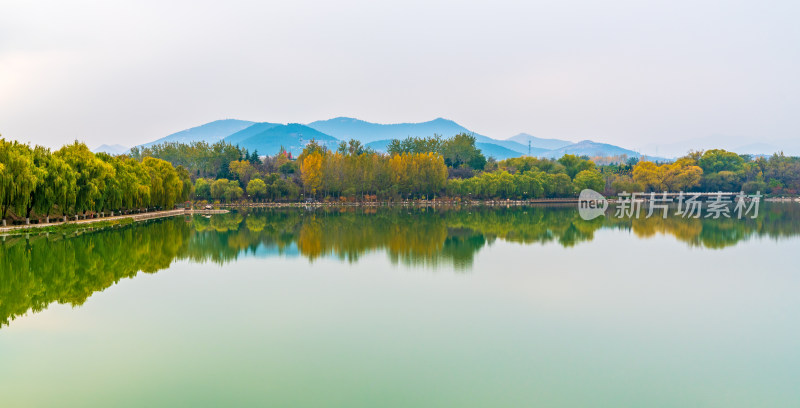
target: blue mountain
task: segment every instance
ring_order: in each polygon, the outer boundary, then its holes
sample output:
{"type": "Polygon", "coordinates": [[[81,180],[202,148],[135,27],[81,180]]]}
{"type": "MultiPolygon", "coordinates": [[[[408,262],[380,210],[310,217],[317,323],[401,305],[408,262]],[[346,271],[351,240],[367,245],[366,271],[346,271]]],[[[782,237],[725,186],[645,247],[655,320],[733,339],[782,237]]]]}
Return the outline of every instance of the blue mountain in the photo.
{"type": "Polygon", "coordinates": [[[368,143],[365,144],[365,146],[370,148],[378,152],[386,153],[388,149],[388,145],[390,144],[391,140],[387,139],[383,139],[385,140],[380,140],[368,143]]]}
{"type": "Polygon", "coordinates": [[[604,157],[625,155],[629,157],[641,157],[640,153],[613,145],[603,143],[599,143],[588,140],[584,140],[577,143],[572,144],[556,149],[550,150],[542,154],[541,157],[552,158],[559,158],[566,154],[570,154],[580,156],[587,156],[592,157],[599,156],[604,157]]]}
{"type": "Polygon", "coordinates": [[[266,122],[255,122],[232,119],[219,120],[169,135],[142,146],[171,142],[189,143],[199,141],[213,143],[223,140],[263,155],[274,155],[283,147],[294,154],[298,154],[307,142],[313,139],[334,150],[340,141],[352,139],[358,140],[377,151],[384,152],[392,139],[403,139],[409,137],[430,137],[436,134],[448,138],[460,133],[472,134],[476,139],[476,145],[487,156],[500,160],[529,154],[533,156],[558,158],[567,153],[590,156],[615,156],[642,157],[639,153],[613,145],[593,142],[587,140],[575,143],[557,139],[544,139],[522,133],[506,140],[495,139],[475,133],[451,120],[439,118],[427,122],[415,123],[380,124],[346,117],[313,122],[307,125],[297,124],[282,124],[266,122]]]}
{"type": "Polygon", "coordinates": [[[225,137],[223,140],[227,143],[234,145],[236,145],[249,138],[271,128],[283,125],[279,123],[260,122],[252,125],[230,135],[225,137]]]}
{"type": "Polygon", "coordinates": [[[305,145],[312,139],[325,146],[332,149],[336,148],[340,141],[336,138],[304,125],[295,123],[293,124],[271,126],[259,132],[239,140],[236,144],[252,152],[257,150],[261,154],[271,155],[279,152],[282,147],[296,155],[300,153],[305,145]]]}
{"type": "Polygon", "coordinates": [[[494,143],[487,143],[477,142],[476,147],[481,150],[482,154],[487,158],[492,157],[498,160],[503,160],[508,158],[517,157],[521,156],[520,152],[512,150],[494,143]]]}
{"type": "Polygon", "coordinates": [[[253,125],[255,122],[233,119],[224,119],[215,121],[202,125],[168,135],[152,142],[146,143],[140,146],[148,146],[171,142],[188,143],[200,141],[204,141],[210,143],[215,143],[232,134],[253,125]]]}
{"type": "Polygon", "coordinates": [[[472,133],[467,129],[450,120],[439,118],[427,122],[415,123],[381,124],[368,122],[353,118],[340,117],[332,119],[312,122],[308,126],[342,140],[356,139],[365,144],[380,140],[403,139],[410,137],[432,137],[435,133],[447,138],[463,132],[472,133]]]}
{"type": "Polygon", "coordinates": [[[495,150],[504,156],[511,153],[506,152],[507,149],[520,154],[527,154],[528,150],[527,142],[523,144],[513,140],[498,140],[473,132],[451,120],[440,118],[425,122],[415,123],[381,124],[369,122],[353,118],[342,117],[327,120],[312,122],[308,126],[327,134],[343,140],[356,139],[366,144],[410,137],[430,137],[437,135],[448,138],[460,133],[465,133],[473,135],[477,142],[497,145],[506,149],[495,150]]]}

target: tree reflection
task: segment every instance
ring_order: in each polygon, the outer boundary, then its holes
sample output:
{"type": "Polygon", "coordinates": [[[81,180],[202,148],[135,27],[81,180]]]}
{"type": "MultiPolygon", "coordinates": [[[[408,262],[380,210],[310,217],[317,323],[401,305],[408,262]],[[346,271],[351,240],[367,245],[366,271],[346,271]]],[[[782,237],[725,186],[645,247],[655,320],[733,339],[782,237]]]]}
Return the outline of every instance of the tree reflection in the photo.
{"type": "Polygon", "coordinates": [[[53,302],[80,306],[93,293],[140,272],[153,273],[178,260],[224,264],[243,256],[299,255],[313,262],[326,256],[346,262],[357,262],[364,254],[384,251],[393,264],[451,268],[468,271],[477,252],[499,239],[528,245],[554,243],[566,247],[593,240],[595,231],[602,228],[628,230],[642,239],[665,233],[689,245],[710,248],[725,248],[754,236],[778,239],[800,235],[800,205],[766,205],[758,219],[688,219],[673,217],[665,219],[657,217],[634,219],[598,218],[591,221],[582,220],[573,206],[558,207],[370,208],[334,208],[310,210],[287,208],[247,211],[211,216],[179,217],[69,236],[58,235],[6,238],[0,245],[0,328],[27,311],[41,311],[53,302]]]}

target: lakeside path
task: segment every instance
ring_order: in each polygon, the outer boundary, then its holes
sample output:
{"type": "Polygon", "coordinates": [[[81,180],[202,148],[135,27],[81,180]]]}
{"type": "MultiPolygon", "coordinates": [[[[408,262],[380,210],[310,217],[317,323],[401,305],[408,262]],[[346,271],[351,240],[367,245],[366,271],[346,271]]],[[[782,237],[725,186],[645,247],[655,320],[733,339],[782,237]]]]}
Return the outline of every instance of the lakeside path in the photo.
{"type": "Polygon", "coordinates": [[[36,229],[68,225],[74,225],[91,224],[105,222],[113,222],[127,219],[131,219],[136,222],[160,218],[164,218],[189,214],[200,214],[227,213],[227,210],[196,210],[176,209],[178,210],[160,211],[122,215],[118,216],[97,218],[92,218],[74,221],[58,222],[0,227],[0,235],[22,230],[29,230],[34,233],[36,229]]]}

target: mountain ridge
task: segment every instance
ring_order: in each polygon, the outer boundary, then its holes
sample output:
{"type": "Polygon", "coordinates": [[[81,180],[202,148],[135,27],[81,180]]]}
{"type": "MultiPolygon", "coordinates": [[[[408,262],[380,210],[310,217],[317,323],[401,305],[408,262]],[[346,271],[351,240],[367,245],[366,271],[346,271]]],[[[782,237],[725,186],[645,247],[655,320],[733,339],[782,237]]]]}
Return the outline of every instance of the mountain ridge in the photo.
{"type": "MultiPolygon", "coordinates": [[[[297,123],[290,123],[285,125],[281,124],[269,127],[241,139],[235,144],[252,152],[257,151],[262,154],[274,154],[279,152],[282,147],[293,154],[297,155],[301,152],[305,143],[312,139],[330,148],[334,148],[341,141],[331,136],[318,131],[305,125],[297,123]]],[[[225,142],[228,137],[221,139],[225,142]]]]}
{"type": "Polygon", "coordinates": [[[211,143],[222,141],[245,148],[252,152],[258,150],[259,154],[276,154],[282,146],[296,155],[309,140],[315,139],[332,149],[341,141],[355,139],[378,151],[384,152],[390,140],[411,137],[431,137],[436,134],[448,138],[460,133],[472,134],[476,139],[476,145],[488,157],[494,157],[499,160],[529,154],[529,140],[531,156],[557,158],[567,153],[590,156],[616,156],[624,154],[630,157],[642,157],[638,152],[615,145],[585,140],[575,143],[564,140],[539,138],[526,133],[521,133],[506,139],[496,139],[473,132],[454,121],[440,117],[426,122],[385,124],[375,123],[348,117],[338,117],[306,124],[294,123],[285,124],[269,122],[257,122],[228,119],[219,120],[174,133],[141,146],[150,146],[159,143],[205,141],[211,143]]]}
{"type": "Polygon", "coordinates": [[[210,122],[177,132],[171,134],[151,142],[138,145],[140,147],[146,147],[158,144],[174,142],[183,143],[188,143],[198,141],[204,141],[210,143],[215,143],[230,135],[254,124],[255,122],[236,119],[223,119],[210,122]]]}

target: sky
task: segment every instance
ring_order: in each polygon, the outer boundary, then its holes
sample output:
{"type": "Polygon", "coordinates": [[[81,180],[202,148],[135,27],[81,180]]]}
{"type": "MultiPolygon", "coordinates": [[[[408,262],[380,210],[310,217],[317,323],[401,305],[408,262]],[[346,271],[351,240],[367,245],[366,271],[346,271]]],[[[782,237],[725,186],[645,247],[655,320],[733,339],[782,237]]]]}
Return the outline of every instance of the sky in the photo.
{"type": "Polygon", "coordinates": [[[800,139],[800,1],[643,0],[461,1],[307,1],[54,1],[0,0],[0,134],[7,138],[55,147],[78,139],[92,146],[106,143],[132,146],[217,119],[234,118],[258,121],[305,123],[344,115],[378,123],[421,122],[444,116],[480,134],[503,139],[524,131],[539,137],[599,141],[636,149],[657,149],[684,141],[732,140],[736,143],[791,143],[800,139]]]}

